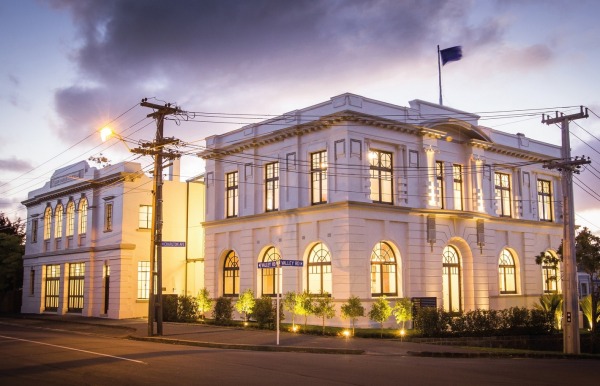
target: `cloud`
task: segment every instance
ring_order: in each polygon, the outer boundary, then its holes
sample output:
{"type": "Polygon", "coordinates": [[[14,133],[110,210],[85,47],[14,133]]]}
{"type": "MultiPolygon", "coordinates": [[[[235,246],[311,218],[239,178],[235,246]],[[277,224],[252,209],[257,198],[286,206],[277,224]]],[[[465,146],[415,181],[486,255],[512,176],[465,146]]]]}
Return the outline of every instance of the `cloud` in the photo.
{"type": "Polygon", "coordinates": [[[0,159],[0,170],[10,171],[15,172],[22,172],[27,171],[33,168],[33,167],[30,163],[26,161],[20,160],[13,156],[12,158],[6,159],[0,159]]]}
{"type": "Polygon", "coordinates": [[[64,139],[74,133],[97,105],[108,101],[116,112],[141,98],[155,95],[172,102],[186,102],[189,106],[207,109],[220,107],[226,94],[228,112],[264,100],[266,95],[277,95],[276,101],[294,98],[295,87],[312,88],[316,96],[321,97],[320,92],[332,97],[331,90],[356,91],[349,88],[382,80],[391,70],[410,72],[424,59],[435,64],[435,45],[446,39],[468,37],[478,44],[497,40],[501,34],[501,26],[486,22],[478,26],[466,22],[470,3],[452,0],[411,1],[377,0],[332,0],[324,1],[302,0],[289,1],[269,0],[240,1],[152,0],[138,1],[48,0],[52,6],[70,13],[78,29],[79,44],[70,55],[78,68],[78,78],[75,83],[55,92],[56,109],[63,121],[60,131],[64,139]]]}

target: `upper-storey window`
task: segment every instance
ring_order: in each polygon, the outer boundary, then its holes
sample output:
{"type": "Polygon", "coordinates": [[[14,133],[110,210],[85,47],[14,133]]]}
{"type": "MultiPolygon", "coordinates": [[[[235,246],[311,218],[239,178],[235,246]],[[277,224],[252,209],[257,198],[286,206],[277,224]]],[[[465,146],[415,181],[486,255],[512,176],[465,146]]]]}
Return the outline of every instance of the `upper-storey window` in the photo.
{"type": "Polygon", "coordinates": [[[50,207],[47,207],[44,213],[44,240],[48,240],[52,237],[51,236],[52,211],[50,207]]]}
{"type": "Polygon", "coordinates": [[[67,205],[67,212],[66,210],[67,219],[66,236],[69,237],[73,236],[74,232],[75,212],[75,206],[73,201],[70,201],[67,205]]]}
{"type": "Polygon", "coordinates": [[[371,198],[374,202],[389,203],[393,203],[393,172],[392,153],[375,150],[371,150],[369,153],[370,175],[371,198]]]}
{"type": "Polygon", "coordinates": [[[511,217],[511,197],[510,178],[509,174],[497,172],[494,174],[495,188],[495,193],[500,216],[511,217]]]}
{"type": "Polygon", "coordinates": [[[113,225],[113,203],[111,202],[107,202],[109,203],[105,203],[104,220],[104,231],[112,231],[113,225]]]}
{"type": "Polygon", "coordinates": [[[237,171],[228,173],[226,175],[226,217],[238,217],[238,206],[239,192],[238,177],[238,173],[237,171]]]}
{"type": "Polygon", "coordinates": [[[442,161],[436,161],[435,164],[435,175],[439,189],[439,199],[438,204],[443,210],[444,206],[445,195],[444,186],[444,162],[442,161]]]}
{"type": "Polygon", "coordinates": [[[139,213],[138,228],[141,229],[150,229],[152,225],[152,206],[150,205],[140,205],[139,209],[139,213]]]}
{"type": "Polygon", "coordinates": [[[311,203],[316,204],[327,203],[327,150],[322,151],[311,154],[311,203]]]}
{"type": "Polygon", "coordinates": [[[55,239],[58,239],[62,237],[63,215],[63,206],[62,204],[58,204],[55,210],[55,239]]]}
{"type": "Polygon", "coordinates": [[[265,177],[266,211],[275,211],[279,209],[279,162],[273,162],[265,165],[265,177]]]}
{"type": "Polygon", "coordinates": [[[551,182],[546,180],[541,180],[541,179],[537,181],[538,197],[538,201],[539,219],[542,221],[552,221],[552,203],[551,182]]]}
{"type": "Polygon", "coordinates": [[[87,219],[88,205],[87,200],[85,197],[80,200],[79,207],[79,234],[81,235],[85,235],[87,230],[87,219]]]}
{"type": "Polygon", "coordinates": [[[462,169],[462,165],[453,164],[453,185],[454,207],[455,210],[463,210],[463,182],[462,169]]]}

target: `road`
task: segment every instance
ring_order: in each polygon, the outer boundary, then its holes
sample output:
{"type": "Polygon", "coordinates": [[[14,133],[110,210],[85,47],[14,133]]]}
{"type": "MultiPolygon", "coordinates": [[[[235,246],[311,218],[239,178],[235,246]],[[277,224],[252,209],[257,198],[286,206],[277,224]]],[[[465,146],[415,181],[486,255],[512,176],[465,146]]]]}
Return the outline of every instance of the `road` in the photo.
{"type": "Polygon", "coordinates": [[[157,385],[313,385],[464,385],[555,385],[596,384],[599,361],[595,360],[534,359],[472,359],[424,358],[405,356],[309,354],[305,353],[278,353],[212,349],[127,340],[101,335],[0,324],[0,385],[157,385]]]}

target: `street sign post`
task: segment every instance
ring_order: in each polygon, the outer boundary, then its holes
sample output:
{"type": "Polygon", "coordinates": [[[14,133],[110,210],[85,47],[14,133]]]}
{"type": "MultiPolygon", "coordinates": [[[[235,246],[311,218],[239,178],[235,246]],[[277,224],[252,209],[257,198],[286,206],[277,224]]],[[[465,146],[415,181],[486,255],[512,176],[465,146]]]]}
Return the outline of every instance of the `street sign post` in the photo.
{"type": "Polygon", "coordinates": [[[186,246],[186,242],[184,241],[161,241],[161,247],[184,247],[186,246]]]}
{"type": "Polygon", "coordinates": [[[281,259],[277,261],[261,262],[258,263],[258,269],[266,269],[279,268],[280,270],[279,275],[275,275],[277,280],[276,285],[277,290],[276,301],[276,325],[277,323],[276,330],[277,337],[276,340],[276,344],[279,345],[280,329],[280,290],[279,277],[283,280],[281,268],[284,267],[303,267],[303,260],[285,260],[281,259]]]}

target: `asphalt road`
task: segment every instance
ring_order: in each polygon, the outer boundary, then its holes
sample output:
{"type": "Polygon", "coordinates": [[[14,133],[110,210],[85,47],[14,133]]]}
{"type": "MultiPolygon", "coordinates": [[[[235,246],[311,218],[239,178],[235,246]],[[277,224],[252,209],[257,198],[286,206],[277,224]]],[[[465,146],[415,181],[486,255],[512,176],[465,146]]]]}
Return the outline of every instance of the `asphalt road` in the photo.
{"type": "Polygon", "coordinates": [[[598,360],[535,359],[471,359],[429,358],[383,355],[343,355],[292,353],[278,353],[212,349],[127,340],[93,334],[0,324],[0,385],[176,385],[385,385],[557,385],[596,384],[598,379],[598,360]]]}

